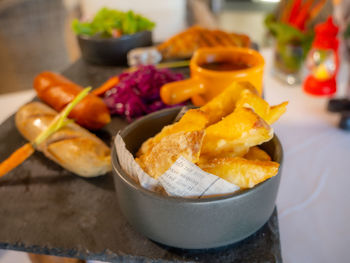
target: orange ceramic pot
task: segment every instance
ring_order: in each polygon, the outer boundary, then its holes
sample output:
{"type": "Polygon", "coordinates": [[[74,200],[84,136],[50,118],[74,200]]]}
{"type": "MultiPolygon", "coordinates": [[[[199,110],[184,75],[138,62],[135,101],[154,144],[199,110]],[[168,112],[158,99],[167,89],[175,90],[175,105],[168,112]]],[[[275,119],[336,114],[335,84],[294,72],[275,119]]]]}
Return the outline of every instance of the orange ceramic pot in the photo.
{"type": "Polygon", "coordinates": [[[202,48],[197,50],[193,56],[190,63],[191,79],[168,83],[163,86],[160,91],[161,98],[165,104],[176,104],[191,98],[194,105],[199,106],[203,105],[221,92],[232,83],[236,81],[247,81],[254,85],[261,95],[262,91],[262,85],[263,71],[265,62],[261,54],[254,50],[245,48],[227,47],[218,47],[214,48],[202,48]],[[216,70],[203,68],[203,65],[214,63],[222,63],[241,64],[247,65],[244,69],[232,70],[216,70]]]}

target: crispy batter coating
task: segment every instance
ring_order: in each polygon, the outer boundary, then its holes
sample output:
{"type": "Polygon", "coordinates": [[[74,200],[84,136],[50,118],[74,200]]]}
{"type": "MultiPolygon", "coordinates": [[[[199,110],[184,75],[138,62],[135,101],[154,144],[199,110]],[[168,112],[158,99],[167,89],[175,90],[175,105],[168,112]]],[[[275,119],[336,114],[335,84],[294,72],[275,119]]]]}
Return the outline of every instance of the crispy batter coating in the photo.
{"type": "Polygon", "coordinates": [[[269,178],[275,176],[278,172],[279,164],[275,162],[268,161],[264,161],[248,160],[241,157],[235,157],[233,158],[221,158],[213,159],[206,163],[200,163],[199,167],[205,171],[216,175],[238,186],[243,189],[248,188],[252,188],[257,184],[264,181],[269,178]]]}
{"type": "Polygon", "coordinates": [[[198,131],[203,130],[207,126],[208,120],[208,116],[204,112],[199,109],[189,109],[179,121],[170,125],[166,126],[154,137],[150,138],[144,142],[136,155],[140,156],[147,153],[163,138],[169,135],[179,132],[183,132],[198,131]]]}
{"type": "Polygon", "coordinates": [[[147,153],[143,155],[136,159],[136,160],[146,173],[155,178],[155,179],[162,175],[165,171],[169,169],[174,162],[181,156],[185,157],[189,161],[194,163],[198,162],[203,139],[205,133],[204,129],[200,131],[180,132],[169,135],[163,138],[147,153]]]}
{"type": "MultiPolygon", "coordinates": [[[[269,125],[277,120],[286,111],[287,101],[272,107],[261,98],[255,88],[247,82],[234,83],[205,105],[198,109],[189,110],[178,122],[164,127],[160,133],[144,142],[137,155],[136,160],[144,170],[148,174],[155,178],[161,176],[181,156],[196,164],[205,171],[218,176],[242,188],[250,188],[278,173],[279,164],[272,161],[270,156],[257,146],[270,140],[273,136],[273,130],[269,125]]],[[[207,38],[201,40],[211,44],[214,40],[207,38]]],[[[186,35],[184,37],[191,37],[186,35]]]]}
{"type": "Polygon", "coordinates": [[[255,147],[251,147],[246,155],[244,155],[244,158],[248,160],[259,161],[271,161],[271,157],[263,150],[258,147],[259,146],[253,146],[255,147]]]}
{"type": "Polygon", "coordinates": [[[214,124],[219,121],[224,117],[233,112],[235,108],[237,103],[241,97],[242,91],[249,91],[253,94],[258,95],[258,92],[253,85],[248,82],[234,82],[222,92],[217,96],[213,98],[213,99],[203,106],[199,108],[209,116],[209,121],[208,125],[214,124]]]}
{"type": "Polygon", "coordinates": [[[206,128],[206,135],[205,135],[202,148],[201,153],[206,159],[216,157],[225,156],[225,154],[229,153],[233,156],[242,156],[247,153],[250,147],[258,145],[269,140],[273,137],[273,129],[261,118],[252,110],[247,108],[236,108],[234,112],[224,118],[219,122],[206,128]]]}
{"type": "Polygon", "coordinates": [[[253,93],[248,90],[243,90],[240,95],[241,95],[240,98],[237,102],[236,107],[245,107],[253,109],[255,112],[269,124],[271,124],[278,120],[280,116],[284,114],[286,110],[286,106],[288,105],[288,102],[284,102],[278,105],[270,107],[268,103],[258,95],[253,93]]]}

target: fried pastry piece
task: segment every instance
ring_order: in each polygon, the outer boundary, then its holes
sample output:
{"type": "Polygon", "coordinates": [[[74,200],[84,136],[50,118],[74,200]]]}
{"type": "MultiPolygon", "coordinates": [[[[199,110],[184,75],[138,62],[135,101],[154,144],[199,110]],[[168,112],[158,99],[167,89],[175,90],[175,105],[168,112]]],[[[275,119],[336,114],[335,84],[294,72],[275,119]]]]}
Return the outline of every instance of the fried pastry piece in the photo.
{"type": "Polygon", "coordinates": [[[275,162],[270,161],[266,161],[248,160],[241,157],[236,157],[232,158],[221,158],[213,159],[206,163],[200,163],[199,166],[201,169],[207,172],[218,176],[238,186],[243,189],[248,188],[252,188],[257,184],[262,182],[269,178],[275,176],[278,172],[279,164],[275,162]]]}
{"type": "Polygon", "coordinates": [[[273,106],[270,107],[269,115],[267,121],[270,125],[271,124],[277,121],[280,117],[282,115],[286,112],[286,108],[288,104],[288,102],[282,102],[281,104],[273,106]]]}
{"type": "Polygon", "coordinates": [[[280,116],[284,113],[285,113],[288,102],[284,102],[278,105],[270,107],[268,103],[263,99],[259,96],[253,93],[248,90],[245,90],[240,93],[241,95],[236,105],[236,107],[242,107],[251,108],[262,118],[269,124],[271,124],[279,119],[280,116]]]}
{"type": "Polygon", "coordinates": [[[182,132],[198,131],[202,130],[206,127],[208,122],[208,115],[199,109],[189,109],[179,121],[170,125],[166,126],[155,136],[145,141],[140,148],[136,155],[136,156],[140,156],[148,152],[163,138],[171,134],[182,132]]]}
{"type": "Polygon", "coordinates": [[[157,47],[162,55],[163,59],[182,58],[188,58],[192,56],[195,51],[199,48],[204,47],[215,47],[219,46],[236,47],[248,47],[251,45],[250,38],[246,35],[232,33],[228,33],[220,30],[211,30],[203,28],[199,26],[194,26],[172,37],[157,47]]]}
{"type": "MultiPolygon", "coordinates": [[[[192,109],[185,113],[185,115],[181,118],[179,122],[164,127],[160,133],[144,142],[136,155],[139,156],[146,153],[158,142],[164,137],[170,134],[182,131],[189,131],[200,130],[219,121],[224,117],[233,112],[238,101],[241,101],[240,106],[244,106],[241,99],[241,94],[252,94],[259,98],[257,90],[248,82],[235,82],[227,88],[221,93],[199,109],[192,109]]],[[[246,95],[247,100],[251,101],[250,97],[246,95]]],[[[269,106],[265,101],[261,99],[262,103],[264,101],[269,109],[269,106]]],[[[254,104],[261,103],[259,102],[254,104]]]]}
{"type": "Polygon", "coordinates": [[[251,147],[246,155],[244,155],[244,158],[248,160],[259,161],[271,161],[271,157],[263,150],[258,147],[259,146],[253,146],[255,147],[251,147]]]}
{"type": "Polygon", "coordinates": [[[181,156],[194,163],[198,162],[203,139],[205,133],[204,129],[200,131],[180,132],[169,135],[163,138],[147,153],[143,155],[136,159],[136,160],[144,171],[154,178],[156,179],[169,169],[174,162],[181,156]]]}
{"type": "Polygon", "coordinates": [[[242,92],[246,90],[258,96],[258,92],[253,85],[248,82],[234,82],[222,92],[211,100],[206,104],[200,108],[204,112],[208,114],[209,120],[208,126],[209,125],[213,124],[219,121],[224,117],[233,112],[236,106],[237,102],[240,98],[242,92]]]}
{"type": "Polygon", "coordinates": [[[260,117],[251,109],[241,107],[243,108],[236,108],[233,113],[227,116],[217,123],[206,128],[206,134],[203,141],[203,145],[201,151],[201,157],[205,158],[220,157],[224,156],[229,153],[233,156],[242,156],[247,153],[250,147],[258,145],[269,140],[273,137],[273,129],[260,117]]]}
{"type": "MultiPolygon", "coordinates": [[[[271,157],[263,150],[258,147],[259,146],[255,146],[250,148],[249,148],[248,152],[242,157],[246,159],[248,160],[259,161],[271,161],[271,157]]],[[[196,164],[208,163],[214,157],[204,155],[200,155],[200,158],[198,163],[196,164]]],[[[234,150],[231,152],[226,152],[219,158],[230,158],[237,157],[237,152],[238,151],[234,150]]]]}

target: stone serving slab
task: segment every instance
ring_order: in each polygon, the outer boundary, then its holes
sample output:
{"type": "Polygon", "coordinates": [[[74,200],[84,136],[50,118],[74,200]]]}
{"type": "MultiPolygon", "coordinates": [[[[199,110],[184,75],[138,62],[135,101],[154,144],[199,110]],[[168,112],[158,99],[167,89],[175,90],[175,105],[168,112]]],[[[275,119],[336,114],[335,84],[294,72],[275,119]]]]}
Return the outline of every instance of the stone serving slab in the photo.
{"type": "MultiPolygon", "coordinates": [[[[41,153],[38,152],[8,174],[0,179],[0,248],[24,251],[35,253],[86,259],[93,259],[114,262],[263,262],[282,262],[281,255],[277,214],[276,209],[266,224],[257,232],[241,242],[224,247],[206,250],[184,250],[172,248],[153,242],[135,231],[126,221],[120,212],[114,188],[112,174],[97,178],[87,179],[76,176],[72,174],[46,158],[41,153]]],[[[67,77],[82,86],[92,86],[96,88],[109,77],[121,73],[122,68],[96,66],[86,63],[82,60],[78,60],[62,73],[67,77]]],[[[0,126],[0,161],[4,160],[16,149],[26,142],[16,130],[13,115],[0,126]]],[[[113,117],[112,122],[96,134],[111,146],[113,136],[128,123],[121,118],[113,117]]],[[[175,70],[189,76],[188,68],[175,70]]]]}

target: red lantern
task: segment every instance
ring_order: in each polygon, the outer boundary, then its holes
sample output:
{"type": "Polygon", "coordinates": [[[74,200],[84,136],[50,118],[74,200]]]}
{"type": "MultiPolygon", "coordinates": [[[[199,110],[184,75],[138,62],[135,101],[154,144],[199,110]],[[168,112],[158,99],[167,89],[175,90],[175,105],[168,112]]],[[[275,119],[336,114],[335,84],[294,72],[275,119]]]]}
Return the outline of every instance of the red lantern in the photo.
{"type": "Polygon", "coordinates": [[[339,29],[333,22],[332,17],[329,17],[326,22],[319,24],[315,27],[315,38],[312,44],[312,48],[309,53],[306,62],[310,72],[303,85],[304,91],[312,95],[327,96],[333,95],[336,91],[336,78],[339,68],[339,57],[338,53],[339,43],[337,36],[339,29]]]}

